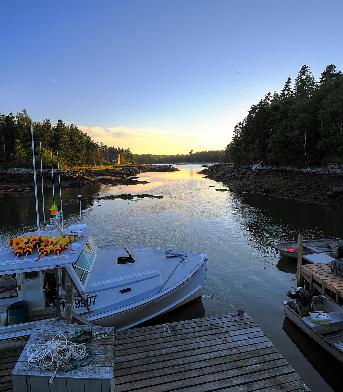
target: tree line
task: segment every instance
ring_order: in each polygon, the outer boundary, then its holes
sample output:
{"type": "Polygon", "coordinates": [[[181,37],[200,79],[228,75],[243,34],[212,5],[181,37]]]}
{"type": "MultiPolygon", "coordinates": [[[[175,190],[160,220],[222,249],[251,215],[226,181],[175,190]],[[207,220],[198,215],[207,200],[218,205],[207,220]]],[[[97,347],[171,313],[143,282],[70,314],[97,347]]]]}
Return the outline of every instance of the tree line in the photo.
{"type": "MultiPolygon", "coordinates": [[[[39,141],[42,143],[42,148],[43,160],[45,165],[56,165],[58,161],[62,166],[69,167],[89,165],[93,166],[114,163],[119,153],[124,162],[133,162],[133,155],[130,149],[125,149],[117,147],[109,147],[103,144],[93,141],[91,137],[82,131],[73,124],[67,125],[62,120],[58,120],[56,124],[52,124],[50,120],[47,119],[41,122],[32,122],[36,145],[36,151],[38,152],[39,141]]],[[[31,135],[30,126],[32,121],[25,110],[16,114],[10,113],[6,115],[0,113],[0,164],[4,167],[21,167],[30,166],[32,153],[31,146],[31,135]]]]}
{"type": "Polygon", "coordinates": [[[220,162],[224,161],[225,155],[223,150],[213,150],[207,151],[195,152],[191,151],[187,154],[164,155],[142,154],[135,154],[134,159],[136,163],[148,164],[155,163],[201,163],[220,162]]]}
{"type": "Polygon", "coordinates": [[[246,117],[235,126],[232,141],[225,150],[226,160],[238,164],[245,164],[260,163],[281,166],[285,165],[296,166],[325,165],[331,163],[343,163],[343,74],[331,63],[321,74],[320,79],[316,81],[308,65],[303,65],[293,83],[289,76],[280,92],[269,93],[255,105],[251,107],[246,117]]]}

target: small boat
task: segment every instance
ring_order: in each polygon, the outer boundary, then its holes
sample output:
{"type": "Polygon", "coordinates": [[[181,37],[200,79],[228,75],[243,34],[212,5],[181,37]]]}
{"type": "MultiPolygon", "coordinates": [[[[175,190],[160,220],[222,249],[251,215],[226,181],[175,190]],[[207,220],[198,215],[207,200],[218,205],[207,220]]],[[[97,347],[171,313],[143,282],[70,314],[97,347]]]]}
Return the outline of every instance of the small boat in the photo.
{"type": "MultiPolygon", "coordinates": [[[[339,248],[343,246],[343,240],[339,239],[321,239],[317,240],[303,240],[303,256],[305,257],[309,255],[316,254],[325,254],[330,257],[330,260],[328,258],[327,262],[331,260],[338,257],[338,252],[339,248]]],[[[276,245],[276,249],[280,252],[280,257],[287,257],[296,259],[298,255],[297,248],[297,242],[289,242],[287,243],[280,243],[276,245]]]]}
{"type": "Polygon", "coordinates": [[[112,326],[118,329],[129,328],[176,308],[201,296],[206,276],[207,254],[176,251],[167,251],[142,248],[129,250],[125,248],[108,248],[98,249],[85,224],[77,224],[61,229],[57,223],[43,230],[28,233],[9,242],[11,246],[0,249],[0,322],[0,339],[25,335],[29,334],[41,320],[72,314],[75,318],[87,323],[104,326],[112,326]]]}
{"type": "Polygon", "coordinates": [[[342,307],[335,303],[325,296],[319,295],[311,295],[308,291],[301,287],[292,292],[288,293],[289,300],[283,302],[285,316],[295,324],[305,333],[323,348],[337,359],[341,363],[343,363],[343,312],[342,307]]]}

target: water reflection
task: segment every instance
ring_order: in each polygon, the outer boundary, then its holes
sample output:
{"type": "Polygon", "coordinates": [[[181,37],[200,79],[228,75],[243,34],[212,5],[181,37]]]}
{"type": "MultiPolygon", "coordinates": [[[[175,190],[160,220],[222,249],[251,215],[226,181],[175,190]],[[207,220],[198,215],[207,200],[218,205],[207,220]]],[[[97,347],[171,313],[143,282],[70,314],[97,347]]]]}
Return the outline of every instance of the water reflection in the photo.
{"type": "MultiPolygon", "coordinates": [[[[27,230],[35,229],[36,218],[34,193],[18,193],[9,195],[0,199],[0,237],[8,237],[27,230]]],[[[94,196],[100,191],[100,186],[94,185],[83,188],[71,188],[63,190],[63,207],[64,215],[66,220],[71,220],[76,218],[79,210],[79,201],[77,195],[82,194],[82,209],[85,210],[92,206],[94,202],[94,196]]],[[[51,216],[49,209],[52,203],[52,194],[50,189],[45,192],[45,213],[47,218],[51,216]]],[[[40,211],[41,221],[43,221],[43,213],[40,202],[40,211]]],[[[59,197],[56,196],[57,205],[59,206],[59,197]]]]}
{"type": "MultiPolygon", "coordinates": [[[[313,205],[281,199],[274,199],[257,195],[237,195],[233,201],[233,210],[237,219],[246,231],[255,247],[265,254],[272,255],[276,253],[275,247],[279,242],[296,241],[299,231],[308,239],[343,237],[343,227],[341,223],[343,219],[343,211],[327,207],[313,205]]],[[[281,267],[286,265],[285,262],[281,262],[281,267]]]]}
{"type": "MultiPolygon", "coordinates": [[[[277,200],[247,195],[241,196],[226,192],[215,191],[222,186],[198,174],[201,165],[180,166],[181,171],[166,173],[143,173],[139,178],[150,182],[146,184],[123,186],[104,186],[97,188],[70,189],[64,192],[66,223],[74,222],[78,216],[77,194],[82,193],[85,200],[83,219],[99,246],[120,246],[125,243],[131,248],[137,247],[170,248],[205,252],[209,254],[206,293],[200,302],[191,304],[165,316],[156,322],[162,322],[208,315],[221,315],[232,311],[232,306],[246,310],[294,367],[313,391],[325,392],[332,390],[313,367],[309,365],[290,338],[282,328],[284,319],[282,304],[286,292],[296,284],[294,261],[279,260],[275,245],[279,242],[295,239],[300,229],[307,238],[343,237],[343,211],[297,203],[285,200],[277,200]],[[111,193],[147,193],[163,195],[163,199],[115,200],[92,201],[98,192],[100,196],[111,193]]],[[[0,235],[5,236],[35,225],[34,197],[30,196],[6,197],[0,201],[0,235]]]]}
{"type": "Polygon", "coordinates": [[[295,259],[287,257],[283,257],[277,262],[276,267],[281,271],[286,272],[284,273],[296,274],[297,266],[297,262],[295,259]]]}
{"type": "Polygon", "coordinates": [[[205,317],[205,309],[203,304],[202,299],[196,299],[189,303],[184,305],[180,308],[158,317],[143,324],[142,325],[144,326],[162,324],[170,322],[175,322],[184,320],[188,320],[205,317]]]}
{"type": "Polygon", "coordinates": [[[341,377],[343,370],[343,365],[339,363],[336,359],[329,354],[320,346],[310,338],[292,322],[286,317],[283,324],[283,328],[290,338],[307,359],[336,391],[341,390],[341,377]]]}

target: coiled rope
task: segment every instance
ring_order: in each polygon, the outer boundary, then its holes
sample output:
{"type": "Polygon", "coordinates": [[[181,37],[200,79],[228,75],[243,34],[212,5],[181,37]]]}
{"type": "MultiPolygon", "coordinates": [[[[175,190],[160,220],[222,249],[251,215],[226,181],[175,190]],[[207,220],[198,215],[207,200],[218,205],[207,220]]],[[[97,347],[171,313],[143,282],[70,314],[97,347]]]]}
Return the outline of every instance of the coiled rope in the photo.
{"type": "Polygon", "coordinates": [[[52,384],[58,370],[69,365],[71,361],[84,359],[87,355],[86,344],[77,344],[69,341],[65,335],[61,334],[58,334],[47,342],[42,344],[31,345],[27,350],[28,357],[27,361],[30,366],[38,367],[41,369],[54,369],[54,373],[48,381],[52,384]]]}

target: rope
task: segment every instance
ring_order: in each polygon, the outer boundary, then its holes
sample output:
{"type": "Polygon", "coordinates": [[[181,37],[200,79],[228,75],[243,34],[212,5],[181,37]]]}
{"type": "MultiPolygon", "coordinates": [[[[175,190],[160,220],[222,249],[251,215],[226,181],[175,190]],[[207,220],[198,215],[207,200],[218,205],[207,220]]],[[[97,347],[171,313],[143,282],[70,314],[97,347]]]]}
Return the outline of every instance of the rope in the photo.
{"type": "Polygon", "coordinates": [[[85,344],[77,344],[70,341],[62,334],[58,334],[47,342],[42,344],[31,345],[27,350],[28,360],[27,358],[28,365],[38,367],[41,369],[54,369],[54,372],[49,381],[52,384],[58,370],[69,365],[72,360],[82,360],[87,356],[87,352],[85,344]]]}

